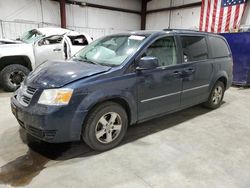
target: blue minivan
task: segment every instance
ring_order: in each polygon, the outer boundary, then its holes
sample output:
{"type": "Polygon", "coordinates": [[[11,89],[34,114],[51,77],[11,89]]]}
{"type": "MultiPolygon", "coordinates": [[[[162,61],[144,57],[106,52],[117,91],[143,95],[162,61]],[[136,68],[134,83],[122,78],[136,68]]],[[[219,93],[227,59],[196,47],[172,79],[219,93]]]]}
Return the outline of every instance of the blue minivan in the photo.
{"type": "Polygon", "coordinates": [[[11,100],[12,111],[20,125],[28,133],[41,140],[52,143],[57,143],[83,140],[94,150],[103,151],[117,146],[122,140],[129,125],[138,123],[202,103],[214,110],[221,105],[225,90],[229,88],[232,82],[232,71],[233,63],[230,49],[225,39],[220,35],[184,30],[164,30],[162,31],[140,31],[111,35],[96,40],[76,54],[69,62],[60,61],[46,62],[35,69],[25,80],[21,86],[14,94],[11,100]]]}

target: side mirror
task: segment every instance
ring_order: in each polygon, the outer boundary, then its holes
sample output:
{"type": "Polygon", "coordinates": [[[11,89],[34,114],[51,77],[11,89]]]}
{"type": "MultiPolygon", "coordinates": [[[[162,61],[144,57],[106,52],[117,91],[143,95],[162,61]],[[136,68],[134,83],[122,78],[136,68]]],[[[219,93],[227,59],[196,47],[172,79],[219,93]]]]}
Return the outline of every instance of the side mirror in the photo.
{"type": "Polygon", "coordinates": [[[159,58],[155,57],[145,56],[147,57],[143,57],[139,60],[138,65],[136,68],[136,70],[140,71],[143,70],[156,69],[154,68],[158,67],[159,63],[158,65],[158,59],[159,58]]]}

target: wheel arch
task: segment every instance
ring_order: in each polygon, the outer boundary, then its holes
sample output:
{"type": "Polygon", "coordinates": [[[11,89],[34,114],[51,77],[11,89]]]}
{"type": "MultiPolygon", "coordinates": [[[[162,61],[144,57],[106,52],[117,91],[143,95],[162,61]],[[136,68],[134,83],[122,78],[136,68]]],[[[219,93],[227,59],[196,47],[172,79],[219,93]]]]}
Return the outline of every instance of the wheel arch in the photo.
{"type": "Polygon", "coordinates": [[[213,88],[217,81],[221,81],[224,85],[226,90],[229,86],[228,83],[228,79],[229,79],[226,72],[224,71],[219,71],[221,72],[217,72],[219,73],[215,76],[210,85],[210,93],[212,89],[213,88]]]}
{"type": "Polygon", "coordinates": [[[95,103],[94,103],[90,106],[89,107],[88,112],[86,116],[85,121],[87,120],[88,116],[93,110],[93,109],[102,104],[106,102],[113,102],[118,104],[123,107],[127,114],[128,118],[128,122],[131,123],[132,117],[131,108],[127,100],[121,97],[115,96],[108,98],[101,100],[100,100],[95,103]]]}
{"type": "Polygon", "coordinates": [[[227,78],[225,76],[221,76],[221,77],[217,79],[217,81],[221,81],[224,85],[226,89],[227,87],[227,78]]]}
{"type": "MultiPolygon", "coordinates": [[[[94,109],[100,105],[106,102],[113,102],[118,104],[122,106],[126,112],[128,117],[128,124],[134,123],[133,122],[133,118],[134,118],[131,111],[131,108],[128,102],[124,98],[115,96],[116,97],[112,97],[97,101],[96,103],[91,104],[88,108],[87,113],[82,123],[80,134],[81,136],[83,133],[85,128],[84,124],[85,125],[89,117],[89,116],[94,109]]],[[[82,136],[79,137],[82,138],[82,136]]]]}
{"type": "Polygon", "coordinates": [[[31,71],[32,71],[32,66],[31,61],[28,56],[19,55],[17,56],[5,56],[0,58],[0,71],[6,67],[6,66],[16,64],[22,65],[27,68],[31,71]]]}

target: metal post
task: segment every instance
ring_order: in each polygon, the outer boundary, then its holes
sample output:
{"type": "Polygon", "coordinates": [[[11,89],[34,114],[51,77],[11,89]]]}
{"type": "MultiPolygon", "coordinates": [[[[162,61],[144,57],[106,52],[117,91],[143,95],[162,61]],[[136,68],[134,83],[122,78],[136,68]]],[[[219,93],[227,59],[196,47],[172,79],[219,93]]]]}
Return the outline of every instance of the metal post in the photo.
{"type": "Polygon", "coordinates": [[[62,28],[66,28],[66,1],[64,0],[60,0],[60,8],[61,22],[61,26],[62,28]]]}
{"type": "Polygon", "coordinates": [[[147,5],[148,0],[141,0],[141,30],[145,30],[146,26],[146,19],[147,5]]]}
{"type": "MultiPolygon", "coordinates": [[[[172,14],[172,10],[170,9],[169,16],[169,24],[168,28],[170,29],[171,25],[172,14]]],[[[172,7],[172,0],[170,0],[170,8],[172,7]]]]}
{"type": "Polygon", "coordinates": [[[1,32],[1,37],[4,38],[4,33],[3,26],[3,22],[4,21],[0,20],[0,24],[1,32]]]}
{"type": "Polygon", "coordinates": [[[41,14],[42,27],[43,27],[44,21],[43,9],[43,5],[42,0],[40,0],[41,14]]]}

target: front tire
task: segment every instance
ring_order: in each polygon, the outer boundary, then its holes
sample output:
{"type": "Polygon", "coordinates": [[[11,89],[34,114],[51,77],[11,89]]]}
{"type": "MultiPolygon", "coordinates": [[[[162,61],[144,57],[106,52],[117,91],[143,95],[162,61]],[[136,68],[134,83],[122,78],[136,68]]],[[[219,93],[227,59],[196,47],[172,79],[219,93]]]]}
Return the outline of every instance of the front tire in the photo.
{"type": "Polygon", "coordinates": [[[83,128],[82,136],[84,141],[88,145],[93,149],[97,151],[103,151],[108,150],[116,146],[121,142],[124,137],[127,130],[128,123],[128,119],[127,114],[123,107],[116,103],[112,102],[106,102],[101,104],[96,107],[91,111],[83,128]]]}
{"type": "Polygon", "coordinates": [[[20,85],[21,83],[29,73],[30,71],[29,69],[21,65],[17,64],[13,64],[5,67],[0,73],[0,82],[4,90],[8,92],[12,92],[16,90],[20,85]]]}
{"type": "Polygon", "coordinates": [[[207,102],[205,104],[206,107],[213,109],[219,108],[220,107],[223,100],[225,90],[225,86],[223,82],[219,81],[217,81],[212,90],[209,97],[207,102]]]}

